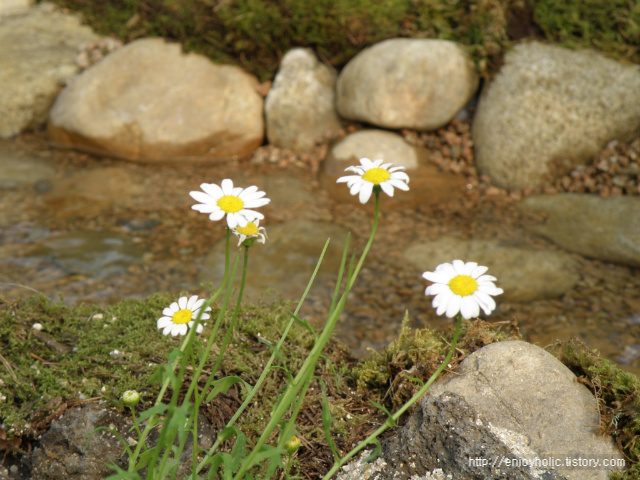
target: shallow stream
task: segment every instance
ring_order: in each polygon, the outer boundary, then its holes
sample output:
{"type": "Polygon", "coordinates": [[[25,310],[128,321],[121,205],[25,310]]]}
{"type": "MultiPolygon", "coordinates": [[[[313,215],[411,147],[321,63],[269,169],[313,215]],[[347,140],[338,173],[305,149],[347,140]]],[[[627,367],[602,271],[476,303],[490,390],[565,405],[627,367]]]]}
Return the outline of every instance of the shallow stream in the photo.
{"type": "MultiPolygon", "coordinates": [[[[332,239],[321,273],[302,314],[320,324],[327,309],[346,233],[352,232],[354,246],[362,249],[371,225],[372,205],[360,206],[347,195],[345,187],[323,178],[320,163],[260,154],[244,162],[208,165],[142,165],[50,148],[43,132],[0,141],[0,295],[9,300],[40,292],[54,299],[61,295],[66,303],[85,302],[108,304],[126,297],[144,297],[158,291],[203,294],[221,278],[224,228],[191,209],[190,190],[197,190],[201,182],[218,183],[227,176],[243,187],[256,183],[273,201],[264,211],[269,238],[266,246],[256,245],[250,257],[247,294],[254,300],[274,301],[280,293],[295,300],[302,292],[327,237],[332,239]]],[[[424,291],[426,284],[420,277],[421,271],[407,264],[402,255],[407,246],[452,234],[465,238],[500,238],[507,242],[546,248],[555,248],[530,231],[508,196],[474,189],[459,178],[439,187],[431,202],[384,200],[378,235],[341,322],[339,336],[359,354],[384,345],[397,336],[406,310],[412,326],[445,329],[450,322],[436,316],[424,291]]],[[[543,346],[576,336],[635,374],[640,373],[640,284],[637,269],[586,259],[578,260],[580,280],[571,291],[555,299],[516,303],[501,302],[489,320],[506,326],[516,320],[525,339],[543,346]]]]}

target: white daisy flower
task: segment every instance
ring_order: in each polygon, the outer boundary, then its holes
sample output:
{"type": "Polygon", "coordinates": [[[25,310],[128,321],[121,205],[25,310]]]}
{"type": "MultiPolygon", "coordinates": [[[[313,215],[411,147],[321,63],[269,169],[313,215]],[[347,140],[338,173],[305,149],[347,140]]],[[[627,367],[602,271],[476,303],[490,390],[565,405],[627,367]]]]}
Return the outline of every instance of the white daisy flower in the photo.
{"type": "Polygon", "coordinates": [[[269,203],[271,199],[263,198],[266,192],[258,191],[258,187],[252,186],[245,189],[233,186],[233,181],[225,178],[220,185],[203,183],[200,187],[203,191],[190,191],[190,196],[202,203],[193,205],[192,208],[202,213],[208,213],[210,219],[216,221],[221,220],[226,214],[228,227],[232,229],[239,225],[244,228],[250,220],[263,219],[263,215],[251,209],[263,206],[269,203]]]}
{"type": "Polygon", "coordinates": [[[438,315],[445,314],[449,319],[459,313],[466,319],[478,317],[480,307],[488,316],[495,308],[497,303],[490,297],[501,294],[503,290],[494,285],[495,277],[484,274],[489,267],[481,266],[474,262],[465,263],[461,260],[455,260],[451,263],[445,263],[437,266],[434,272],[424,272],[422,276],[427,280],[435,283],[426,288],[425,295],[435,295],[432,304],[438,315]]]}
{"type": "Polygon", "coordinates": [[[347,167],[344,171],[353,171],[357,175],[351,175],[338,178],[336,183],[346,182],[350,190],[351,195],[359,194],[359,201],[363,204],[368,201],[375,187],[378,187],[388,195],[393,197],[394,191],[394,187],[405,191],[409,190],[408,184],[409,178],[407,174],[402,171],[406,168],[401,166],[392,167],[392,163],[383,164],[383,159],[372,161],[368,158],[360,158],[361,165],[347,167]]]}
{"type": "MultiPolygon", "coordinates": [[[[185,297],[181,297],[177,302],[174,302],[162,312],[164,316],[157,320],[157,329],[163,329],[163,335],[168,335],[169,333],[173,336],[186,334],[189,328],[193,327],[194,321],[197,317],[202,306],[205,302],[205,299],[198,299],[198,296],[194,295],[189,298],[185,297]]],[[[203,329],[202,321],[210,318],[209,314],[204,312],[211,311],[211,307],[207,307],[200,317],[201,320],[197,327],[196,333],[201,333],[203,329]]]]}
{"type": "Polygon", "coordinates": [[[239,237],[238,248],[247,240],[254,239],[253,241],[256,241],[260,243],[265,244],[267,236],[265,228],[259,226],[260,220],[256,220],[254,221],[249,221],[245,227],[240,226],[236,226],[232,231],[235,235],[239,237]]]}

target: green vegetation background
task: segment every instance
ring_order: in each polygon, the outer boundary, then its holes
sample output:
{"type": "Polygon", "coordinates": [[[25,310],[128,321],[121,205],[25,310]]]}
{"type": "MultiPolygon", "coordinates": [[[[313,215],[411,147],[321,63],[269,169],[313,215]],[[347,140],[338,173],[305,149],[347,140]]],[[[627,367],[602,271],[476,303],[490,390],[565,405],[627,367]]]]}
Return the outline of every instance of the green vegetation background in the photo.
{"type": "Polygon", "coordinates": [[[469,49],[481,74],[489,76],[499,68],[503,52],[515,41],[524,38],[537,38],[575,48],[591,47],[607,53],[616,58],[640,63],[640,2],[628,0],[341,0],[177,0],[53,0],[56,4],[74,11],[79,11],[94,30],[104,35],[114,35],[126,42],[142,37],[157,36],[181,42],[186,50],[202,53],[216,62],[237,65],[254,74],[262,81],[272,80],[282,57],[292,47],[310,47],[324,60],[339,69],[363,48],[385,39],[397,37],[438,38],[459,42],[469,49]]]}

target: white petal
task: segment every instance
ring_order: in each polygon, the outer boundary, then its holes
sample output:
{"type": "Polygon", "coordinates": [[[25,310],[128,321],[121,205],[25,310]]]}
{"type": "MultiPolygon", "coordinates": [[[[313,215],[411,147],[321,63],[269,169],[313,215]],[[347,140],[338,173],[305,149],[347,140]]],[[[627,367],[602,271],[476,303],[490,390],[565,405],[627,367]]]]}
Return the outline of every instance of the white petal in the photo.
{"type": "Polygon", "coordinates": [[[221,209],[215,204],[211,203],[208,204],[196,204],[192,206],[192,210],[193,209],[200,212],[200,213],[204,213],[208,214],[221,209]]]}
{"type": "Polygon", "coordinates": [[[438,295],[445,292],[450,291],[450,287],[448,285],[440,283],[436,283],[426,288],[428,289],[425,291],[429,293],[424,293],[427,295],[438,295]]]}
{"type": "Polygon", "coordinates": [[[242,210],[236,213],[240,215],[241,215],[249,221],[254,222],[255,224],[256,221],[264,219],[264,215],[260,213],[253,210],[245,209],[242,210]]]}
{"type": "Polygon", "coordinates": [[[471,296],[466,296],[461,298],[460,305],[460,312],[465,319],[477,318],[479,314],[479,307],[477,301],[471,296]]]}
{"type": "Polygon", "coordinates": [[[205,192],[205,195],[208,195],[214,201],[216,201],[224,195],[223,191],[217,184],[213,184],[204,183],[200,185],[201,189],[205,192]]]}
{"type": "Polygon", "coordinates": [[[159,329],[164,328],[172,323],[173,323],[171,317],[164,316],[166,317],[161,317],[161,318],[157,320],[157,328],[159,329]]]}
{"type": "Polygon", "coordinates": [[[234,191],[233,185],[233,181],[230,179],[224,179],[221,183],[221,188],[224,195],[233,195],[233,189],[234,191]]]}
{"type": "Polygon", "coordinates": [[[457,275],[466,275],[465,267],[465,263],[461,260],[457,259],[452,261],[452,265],[457,275]]]}
{"type": "Polygon", "coordinates": [[[404,191],[408,191],[409,189],[408,185],[402,181],[401,180],[393,179],[393,178],[384,182],[385,183],[389,184],[396,188],[398,188],[404,191]]]}
{"type": "Polygon", "coordinates": [[[393,186],[387,181],[385,182],[380,183],[380,186],[383,192],[387,194],[388,196],[393,197],[394,191],[393,186]]]}
{"type": "Polygon", "coordinates": [[[369,158],[365,157],[359,159],[362,166],[363,167],[368,170],[374,166],[374,162],[372,162],[369,158]]]}
{"type": "Polygon", "coordinates": [[[192,191],[189,193],[191,197],[200,202],[204,204],[214,203],[218,200],[204,192],[200,191],[192,191]]]}
{"type": "Polygon", "coordinates": [[[446,311],[445,315],[449,318],[454,317],[460,311],[461,303],[462,298],[457,295],[453,295],[451,299],[448,303],[446,307],[446,311]]]}
{"type": "Polygon", "coordinates": [[[360,203],[364,204],[368,201],[371,196],[373,189],[374,184],[367,182],[366,182],[362,184],[362,185],[359,192],[359,199],[360,203]]]}
{"type": "Polygon", "coordinates": [[[478,265],[472,271],[470,275],[478,281],[483,274],[488,270],[488,267],[484,266],[478,265]]]}
{"type": "Polygon", "coordinates": [[[473,295],[479,305],[483,310],[485,314],[489,315],[496,307],[496,304],[493,298],[484,292],[476,291],[473,295]]]}
{"type": "Polygon", "coordinates": [[[185,308],[187,308],[193,312],[195,310],[194,306],[198,299],[198,295],[194,295],[188,298],[187,305],[185,308]]]}
{"type": "Polygon", "coordinates": [[[396,180],[403,181],[408,183],[409,181],[409,177],[405,172],[399,171],[394,171],[396,172],[392,172],[390,178],[394,180],[396,180]]]}
{"type": "Polygon", "coordinates": [[[225,213],[222,209],[218,209],[210,213],[209,218],[214,221],[218,221],[222,219],[225,215],[225,213]]]}
{"type": "Polygon", "coordinates": [[[245,227],[248,222],[244,216],[240,215],[237,213],[228,213],[227,216],[227,223],[229,228],[233,230],[234,229],[238,226],[245,227]],[[244,221],[244,223],[241,222],[244,221]]]}
{"type": "Polygon", "coordinates": [[[244,202],[244,206],[248,208],[256,208],[269,204],[271,200],[267,198],[254,198],[256,199],[251,199],[244,202]]]}

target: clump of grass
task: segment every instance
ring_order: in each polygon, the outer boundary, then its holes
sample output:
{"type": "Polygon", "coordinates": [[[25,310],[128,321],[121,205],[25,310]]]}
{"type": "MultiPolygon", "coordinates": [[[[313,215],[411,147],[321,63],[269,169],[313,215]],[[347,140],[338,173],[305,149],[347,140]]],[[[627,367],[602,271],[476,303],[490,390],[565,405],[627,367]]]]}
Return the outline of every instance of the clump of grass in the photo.
{"type": "Polygon", "coordinates": [[[630,480],[640,478],[640,379],[631,373],[622,370],[614,364],[600,356],[598,352],[590,349],[581,341],[573,339],[566,342],[559,342],[554,349],[556,356],[578,376],[579,381],[589,387],[596,397],[600,411],[600,429],[603,434],[612,435],[618,448],[626,456],[629,467],[626,471],[611,474],[611,480],[630,480]]]}
{"type": "MultiPolygon", "coordinates": [[[[400,336],[387,347],[378,352],[374,351],[353,370],[359,390],[372,392],[384,398],[385,405],[392,411],[402,405],[418,391],[422,382],[426,381],[440,365],[449,348],[453,330],[445,335],[427,328],[413,330],[407,326],[409,319],[407,314],[404,318],[400,336]]],[[[450,363],[452,370],[467,355],[488,344],[500,341],[521,339],[520,335],[515,329],[508,333],[481,320],[470,322],[463,322],[456,350],[463,355],[454,355],[450,363]]]]}

